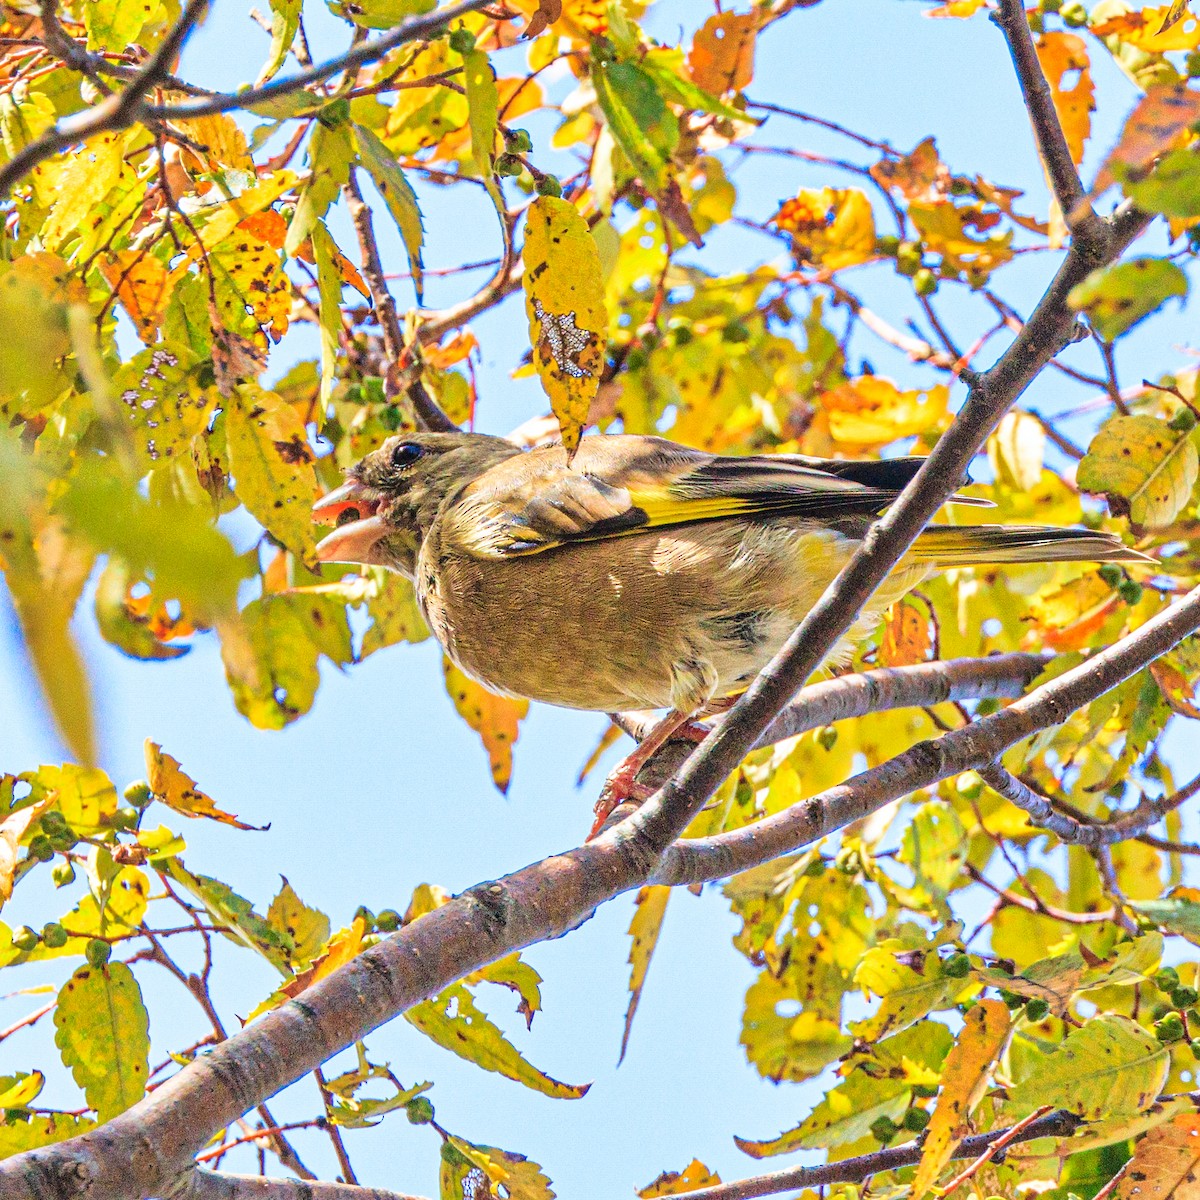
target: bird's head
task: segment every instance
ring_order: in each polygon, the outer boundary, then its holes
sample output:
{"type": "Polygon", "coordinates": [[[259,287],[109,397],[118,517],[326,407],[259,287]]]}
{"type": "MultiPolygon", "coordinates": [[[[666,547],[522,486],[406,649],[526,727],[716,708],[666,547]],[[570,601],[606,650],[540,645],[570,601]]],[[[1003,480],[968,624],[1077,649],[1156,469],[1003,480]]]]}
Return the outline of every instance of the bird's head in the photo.
{"type": "Polygon", "coordinates": [[[316,554],[321,561],[384,565],[411,576],[424,538],[442,505],[496,463],[520,453],[517,447],[504,439],[481,434],[420,432],[395,435],[348,470],[345,483],[319,500],[312,509],[315,522],[337,527],[317,545],[316,554]]]}

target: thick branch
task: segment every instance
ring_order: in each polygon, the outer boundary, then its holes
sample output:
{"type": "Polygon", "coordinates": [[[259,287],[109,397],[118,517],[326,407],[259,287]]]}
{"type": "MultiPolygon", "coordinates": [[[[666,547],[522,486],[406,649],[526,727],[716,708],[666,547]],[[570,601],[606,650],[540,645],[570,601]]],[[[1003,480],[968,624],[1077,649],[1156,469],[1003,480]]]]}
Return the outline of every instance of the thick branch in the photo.
{"type": "Polygon", "coordinates": [[[145,92],[163,82],[173,61],[189,35],[206,11],[209,0],[189,0],[180,18],[165,37],[155,52],[124,90],[81,114],[57,122],[53,128],[18,151],[0,171],[0,200],[4,199],[19,180],[49,157],[98,132],[124,129],[146,116],[145,92]]]}
{"type": "MultiPolygon", "coordinates": [[[[985,771],[1005,750],[1042,729],[1060,724],[1074,711],[1099,697],[1143,668],[1200,626],[1200,587],[1127,637],[999,712],[952,731],[934,741],[922,742],[887,762],[770,817],[730,833],[680,842],[669,849],[651,882],[678,885],[720,878],[795,850],[881,808],[885,804],[967,770],[985,771]]],[[[1140,832],[1140,821],[1128,820],[1122,836],[1131,837],[1140,832]]],[[[1075,840],[1084,843],[1086,835],[1080,834],[1075,840]]]]}
{"type": "Polygon", "coordinates": [[[1032,126],[1039,153],[1063,217],[1076,237],[1101,246],[1108,235],[1105,223],[1096,215],[1088,203],[1056,109],[1051,91],[1041,67],[1030,31],[1023,0],[1000,0],[999,8],[991,16],[1006,38],[1024,101],[1032,126]]]}
{"type": "Polygon", "coordinates": [[[1097,267],[1113,260],[1143,231],[1150,218],[1127,205],[1107,222],[1109,235],[1102,250],[1076,240],[1048,289],[1013,343],[990,370],[973,378],[969,394],[951,429],[942,437],[897,501],[869,531],[863,543],[778,654],[743,695],[725,720],[667,785],[632,818],[655,844],[670,845],[681,833],[794,694],[856,620],[866,602],[963,478],[971,461],[1002,416],[1050,360],[1070,341],[1076,318],[1065,300],[1071,289],[1097,267]]]}
{"type": "Polygon", "coordinates": [[[358,1185],[326,1182],[315,1182],[226,1173],[197,1168],[185,1177],[183,1183],[169,1194],[169,1200],[422,1200],[409,1194],[358,1185]]]}
{"type": "MultiPolygon", "coordinates": [[[[824,1165],[792,1168],[744,1180],[721,1184],[687,1193],[689,1200],[743,1200],[802,1189],[814,1189],[838,1183],[860,1183],[877,1173],[893,1170],[919,1162],[923,1151],[922,1143],[915,1142],[891,1149],[886,1149],[824,1165]]],[[[1084,1123],[1081,1118],[1065,1110],[1059,1110],[1032,1122],[1012,1138],[1011,1142],[1021,1142],[1046,1137],[1069,1137],[1084,1123]]],[[[977,1158],[993,1144],[1010,1134],[1011,1129],[999,1129],[968,1137],[960,1143],[953,1155],[953,1159],[977,1158]]]]}
{"type": "Polygon", "coordinates": [[[259,103],[292,94],[313,84],[320,83],[343,71],[350,71],[381,58],[390,51],[408,42],[429,40],[451,22],[487,6],[492,0],[461,0],[459,4],[424,15],[410,18],[380,37],[360,42],[342,55],[261,87],[249,88],[233,94],[218,94],[188,102],[165,106],[147,106],[148,115],[159,119],[177,120],[215,114],[235,109],[245,109],[259,103]]]}

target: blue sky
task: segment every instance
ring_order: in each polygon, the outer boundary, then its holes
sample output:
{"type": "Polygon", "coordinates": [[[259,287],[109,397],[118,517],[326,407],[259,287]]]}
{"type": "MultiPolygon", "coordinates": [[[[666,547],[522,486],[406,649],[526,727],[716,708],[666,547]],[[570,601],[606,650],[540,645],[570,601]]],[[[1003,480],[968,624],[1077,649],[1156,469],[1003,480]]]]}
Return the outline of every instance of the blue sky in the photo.
{"type": "MultiPolygon", "coordinates": [[[[358,904],[403,909],[415,884],[433,881],[455,892],[578,842],[587,829],[595,787],[576,790],[573,779],[604,727],[603,717],[534,707],[517,744],[514,783],[506,799],[493,790],[479,740],[455,715],[442,687],[439,653],[432,644],[390,649],[345,672],[327,669],[313,711],[281,734],[252,729],[234,710],[211,639],[175,663],[130,662],[97,638],[88,611],[76,621],[94,683],[104,765],[119,784],[144,774],[140,746],[147,735],[164,745],[220,804],[270,831],[254,835],[189,821],[187,862],[265,906],[284,872],[303,898],[345,924],[358,904]]],[[[368,1041],[406,1084],[430,1078],[439,1121],[466,1138],[522,1152],[542,1163],[561,1197],[627,1195],[666,1168],[681,1169],[695,1154],[728,1178],[755,1173],[755,1164],[735,1149],[732,1133],[764,1138],[797,1122],[818,1098],[814,1088],[761,1082],[737,1046],[742,998],[753,972],[728,943],[736,925],[717,890],[673,896],[625,1064],[614,1070],[626,999],[629,899],[614,902],[577,932],[527,953],[544,978],[544,1009],[528,1034],[505,992],[481,999],[533,1062],[560,1080],[596,1083],[583,1101],[552,1101],[460,1062],[398,1020],[368,1041]]],[[[1046,193],[1001,35],[988,21],[926,21],[920,5],[889,0],[845,0],[800,10],[774,27],[761,42],[751,96],[820,113],[906,150],[932,132],[950,168],[1027,189],[1026,209],[1044,214],[1046,193]]],[[[501,433],[545,409],[537,381],[509,378],[528,340],[518,300],[474,324],[481,344],[479,427],[501,433]]],[[[0,769],[18,771],[61,759],[61,748],[41,712],[0,590],[0,769]]],[[[396,1116],[380,1131],[347,1135],[361,1181],[427,1195],[436,1194],[437,1137],[396,1116]]],[[[209,86],[234,87],[256,75],[269,40],[247,16],[248,4],[216,0],[212,19],[187,50],[181,73],[209,86]]],[[[495,223],[473,190],[422,189],[431,268],[495,255],[495,223]]],[[[199,1012],[165,971],[139,967],[158,1054],[206,1031],[199,1012]]],[[[1136,331],[1121,347],[1126,382],[1178,366],[1195,326],[1174,311],[1136,331]]],[[[852,182],[820,168],[759,158],[735,177],[754,214],[765,216],[798,187],[852,182]]],[[[232,1027],[275,984],[268,967],[230,952],[216,975],[222,1011],[232,1027]]],[[[41,1066],[52,1074],[44,1101],[66,1103],[74,1093],[54,1067],[53,1028],[46,1022],[0,1045],[0,1072],[41,1066]]],[[[1085,169],[1088,179],[1135,97],[1132,88],[1093,46],[1101,108],[1085,169]]],[[[777,254],[777,245],[749,232],[715,235],[702,260],[713,270],[740,268],[777,254]]],[[[38,926],[63,908],[42,872],[22,885],[5,919],[38,926]]],[[[1027,311],[1052,273],[1051,256],[1035,254],[1002,275],[1006,297],[1027,311]]],[[[847,144],[819,130],[774,117],[759,141],[844,154],[847,144]]],[[[849,279],[885,315],[911,311],[908,284],[876,271],[849,279]]],[[[968,343],[990,322],[981,304],[956,290],[941,306],[956,336],[968,343]]],[[[855,350],[909,385],[936,382],[935,377],[861,334],[855,350]]],[[[710,9],[694,2],[656,5],[649,29],[669,43],[710,9]]],[[[311,0],[305,7],[311,44],[320,59],[341,49],[344,27],[311,0]]],[[[1046,372],[1029,397],[1047,412],[1077,403],[1085,394],[1046,372]]],[[[307,1080],[271,1105],[277,1118],[312,1115],[317,1093],[307,1080]]],[[[301,1154],[327,1179],[337,1170],[323,1137],[298,1137],[301,1154]]],[[[62,980],[62,966],[6,972],[6,989],[62,980]]],[[[315,352],[311,331],[302,329],[284,344],[272,371],[315,352]]],[[[430,280],[428,304],[451,303],[480,280],[430,280]]],[[[19,1017],[38,1001],[24,995],[0,1001],[0,1027],[19,1017]]],[[[551,119],[530,120],[539,165],[555,165],[541,147],[551,119]]],[[[382,220],[385,260],[401,271],[404,253],[382,220]]],[[[1096,356],[1086,346],[1071,349],[1073,360],[1095,371],[1096,356]]],[[[225,1165],[254,1169],[249,1151],[225,1165]]],[[[335,235],[350,249],[347,225],[334,221],[335,235]]]]}

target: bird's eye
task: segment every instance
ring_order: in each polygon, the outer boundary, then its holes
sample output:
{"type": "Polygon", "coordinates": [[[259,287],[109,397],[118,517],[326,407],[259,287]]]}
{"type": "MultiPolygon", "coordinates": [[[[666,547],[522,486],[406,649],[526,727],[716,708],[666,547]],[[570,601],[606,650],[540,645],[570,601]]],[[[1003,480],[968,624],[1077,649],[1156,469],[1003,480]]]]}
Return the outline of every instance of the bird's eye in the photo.
{"type": "Polygon", "coordinates": [[[424,454],[424,449],[420,444],[412,442],[401,442],[392,450],[391,462],[394,469],[404,469],[411,465],[424,454]]]}

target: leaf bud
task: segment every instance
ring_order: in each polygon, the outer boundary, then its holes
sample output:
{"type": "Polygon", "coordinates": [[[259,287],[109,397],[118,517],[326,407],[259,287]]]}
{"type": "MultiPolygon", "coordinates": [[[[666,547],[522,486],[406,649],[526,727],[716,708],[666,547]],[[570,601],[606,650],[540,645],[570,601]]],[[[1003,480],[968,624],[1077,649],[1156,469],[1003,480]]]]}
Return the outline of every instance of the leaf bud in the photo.
{"type": "Polygon", "coordinates": [[[16,930],[12,937],[12,943],[14,947],[23,952],[29,952],[36,948],[40,940],[39,934],[29,926],[25,925],[16,930]]]}
{"type": "Polygon", "coordinates": [[[536,178],[535,190],[539,196],[556,197],[562,197],[562,187],[560,181],[554,175],[546,174],[536,178]]]}
{"type": "Polygon", "coordinates": [[[75,878],[75,870],[73,865],[69,860],[56,864],[52,869],[52,879],[55,887],[60,888],[73,882],[75,878]]]}
{"type": "Polygon", "coordinates": [[[380,912],[376,918],[375,923],[376,928],[383,932],[393,932],[401,926],[402,919],[399,913],[393,909],[385,909],[380,912]]]}
{"type": "Polygon", "coordinates": [[[886,1145],[894,1139],[898,1131],[896,1124],[889,1117],[881,1116],[870,1125],[870,1132],[879,1143],[886,1145]]]}
{"type": "Polygon", "coordinates": [[[1144,590],[1142,586],[1135,581],[1130,579],[1125,579],[1119,586],[1117,590],[1120,595],[1122,600],[1129,605],[1136,605],[1140,600],[1144,590]]]}
{"type": "Polygon", "coordinates": [[[1024,1010],[1026,1018],[1033,1022],[1039,1022],[1043,1020],[1049,1015],[1050,1009],[1049,1003],[1044,997],[1034,997],[1028,1001],[1024,1010]]]}
{"type": "Polygon", "coordinates": [[[1197,424],[1196,414],[1189,408],[1183,407],[1170,420],[1169,425],[1172,430],[1182,433],[1189,433],[1197,424]]]}
{"type": "Polygon", "coordinates": [[[29,857],[38,861],[47,862],[53,859],[55,852],[50,839],[44,835],[36,835],[31,839],[28,849],[29,857]]]}
{"type": "Polygon", "coordinates": [[[139,779],[128,784],[123,793],[124,800],[130,805],[136,808],[144,808],[153,801],[154,795],[146,781],[139,779]]]}
{"type": "Polygon", "coordinates": [[[1172,1013],[1155,1024],[1154,1029],[1155,1035],[1160,1042],[1167,1044],[1180,1040],[1184,1035],[1183,1021],[1177,1013],[1172,1013]]]}
{"type": "Polygon", "coordinates": [[[970,957],[966,953],[958,952],[949,956],[942,964],[942,975],[952,978],[965,978],[970,974],[971,966],[970,957]]]}
{"type": "Polygon", "coordinates": [[[931,1115],[925,1108],[913,1107],[907,1110],[903,1118],[902,1127],[910,1132],[919,1133],[926,1128],[930,1120],[931,1115]]]}
{"type": "Polygon", "coordinates": [[[434,1108],[430,1100],[426,1097],[421,1095],[408,1102],[405,1107],[408,1120],[415,1125],[428,1124],[434,1119],[434,1108]]]}
{"type": "Polygon", "coordinates": [[[937,292],[939,284],[937,277],[931,269],[923,267],[913,275],[913,282],[916,293],[921,296],[930,296],[937,292]]]}
{"type": "Polygon", "coordinates": [[[476,47],[476,38],[470,30],[463,26],[460,26],[451,31],[448,41],[451,49],[464,57],[474,51],[476,47]]]}
{"type": "Polygon", "coordinates": [[[69,938],[69,932],[59,922],[49,922],[43,927],[41,935],[42,940],[49,949],[57,949],[65,946],[69,938]]]}
{"type": "Polygon", "coordinates": [[[504,135],[505,147],[507,151],[513,154],[525,154],[532,151],[532,140],[527,130],[520,128],[506,130],[504,135]]]}
{"type": "Polygon", "coordinates": [[[88,941],[85,952],[86,961],[94,968],[100,968],[107,964],[111,955],[111,944],[99,938],[93,938],[88,941]]]}
{"type": "Polygon", "coordinates": [[[1180,985],[1172,990],[1170,994],[1171,1003],[1178,1009],[1187,1009],[1195,1005],[1200,996],[1195,988],[1184,985],[1180,985]]]}
{"type": "Polygon", "coordinates": [[[503,153],[496,158],[494,165],[495,174],[502,177],[512,177],[519,176],[524,169],[524,165],[520,159],[509,153],[503,153]]]}

